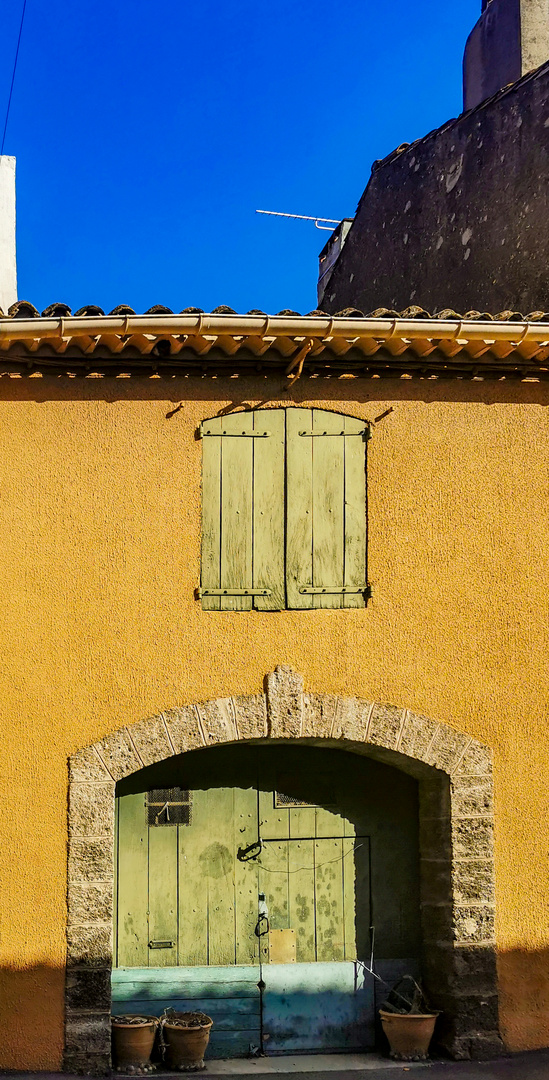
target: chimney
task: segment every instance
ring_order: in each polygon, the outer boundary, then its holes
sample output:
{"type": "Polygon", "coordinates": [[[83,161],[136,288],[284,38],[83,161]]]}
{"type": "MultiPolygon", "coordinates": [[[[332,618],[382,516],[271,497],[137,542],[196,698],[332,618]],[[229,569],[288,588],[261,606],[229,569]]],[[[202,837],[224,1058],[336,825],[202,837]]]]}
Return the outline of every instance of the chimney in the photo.
{"type": "Polygon", "coordinates": [[[17,299],[16,254],[15,225],[15,157],[9,156],[0,156],[0,308],[6,314],[8,309],[17,299]]]}
{"type": "Polygon", "coordinates": [[[464,109],[468,110],[475,107],[501,89],[549,60],[549,0],[483,0],[481,16],[468,38],[465,49],[463,67],[464,109]]]}

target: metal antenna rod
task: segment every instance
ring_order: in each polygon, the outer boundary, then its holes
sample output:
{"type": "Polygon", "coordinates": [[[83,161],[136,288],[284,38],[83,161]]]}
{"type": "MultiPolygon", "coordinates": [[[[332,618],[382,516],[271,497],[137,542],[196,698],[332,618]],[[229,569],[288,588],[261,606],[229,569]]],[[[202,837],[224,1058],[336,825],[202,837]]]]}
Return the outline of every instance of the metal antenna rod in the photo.
{"type": "Polygon", "coordinates": [[[325,225],[319,225],[318,222],[325,222],[334,225],[340,224],[340,219],[331,219],[286,213],[282,212],[260,210],[256,210],[256,213],[274,216],[281,216],[287,218],[312,221],[314,222],[316,228],[325,231],[334,231],[325,225]]]}

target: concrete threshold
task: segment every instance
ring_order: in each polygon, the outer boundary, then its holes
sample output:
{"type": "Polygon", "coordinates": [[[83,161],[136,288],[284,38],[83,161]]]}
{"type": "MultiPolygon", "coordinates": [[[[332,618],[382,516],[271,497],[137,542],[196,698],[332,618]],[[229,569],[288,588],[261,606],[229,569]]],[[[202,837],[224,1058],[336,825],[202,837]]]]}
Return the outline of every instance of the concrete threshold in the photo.
{"type": "Polygon", "coordinates": [[[244,1076],[310,1073],[340,1073],[360,1071],[369,1071],[385,1069],[391,1070],[415,1067],[426,1068],[432,1062],[409,1062],[395,1061],[374,1052],[361,1054],[304,1054],[256,1057],[244,1059],[229,1059],[206,1061],[205,1076],[244,1076]]]}

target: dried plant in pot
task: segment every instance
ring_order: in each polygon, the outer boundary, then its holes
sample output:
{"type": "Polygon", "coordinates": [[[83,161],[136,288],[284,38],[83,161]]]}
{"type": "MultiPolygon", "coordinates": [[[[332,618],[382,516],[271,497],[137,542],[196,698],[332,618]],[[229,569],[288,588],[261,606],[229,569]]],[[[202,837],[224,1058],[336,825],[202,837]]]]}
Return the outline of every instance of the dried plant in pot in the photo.
{"type": "Polygon", "coordinates": [[[420,987],[411,976],[404,976],[393,987],[379,1011],[383,1029],[389,1043],[391,1059],[409,1061],[424,1061],[428,1059],[430,1045],[433,1035],[438,1012],[430,1009],[420,987]]]}
{"type": "Polygon", "coordinates": [[[209,1040],[213,1020],[203,1012],[177,1012],[172,1009],[166,1009],[161,1019],[161,1042],[164,1060],[167,1067],[179,1071],[197,1071],[205,1068],[204,1056],[209,1040]]]}
{"type": "Polygon", "coordinates": [[[159,1022],[158,1018],[150,1016],[134,1014],[126,1014],[111,1017],[113,1065],[116,1071],[136,1075],[144,1075],[155,1071],[150,1059],[159,1022]]]}

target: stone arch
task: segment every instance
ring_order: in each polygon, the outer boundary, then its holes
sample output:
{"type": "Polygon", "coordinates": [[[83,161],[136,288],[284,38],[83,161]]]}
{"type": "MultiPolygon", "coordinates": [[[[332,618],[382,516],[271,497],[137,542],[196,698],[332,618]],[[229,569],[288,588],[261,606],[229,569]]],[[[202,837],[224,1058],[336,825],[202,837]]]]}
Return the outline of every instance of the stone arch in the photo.
{"type": "Polygon", "coordinates": [[[71,756],[69,763],[69,828],[65,1070],[73,1072],[108,1072],[110,1065],[110,1026],[112,947],[114,814],[116,782],[144,767],[192,749],[241,740],[305,740],[370,754],[418,777],[420,800],[420,869],[424,983],[435,1005],[445,1012],[439,1041],[454,1058],[491,1056],[500,1051],[494,920],[494,883],[491,752],[489,748],[451,727],[397,707],[350,698],[304,692],[302,676],[281,665],[265,679],[265,694],[233,697],[172,709],[124,728],[71,756]]]}

